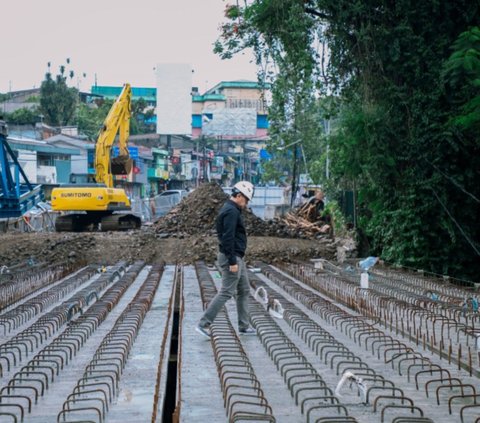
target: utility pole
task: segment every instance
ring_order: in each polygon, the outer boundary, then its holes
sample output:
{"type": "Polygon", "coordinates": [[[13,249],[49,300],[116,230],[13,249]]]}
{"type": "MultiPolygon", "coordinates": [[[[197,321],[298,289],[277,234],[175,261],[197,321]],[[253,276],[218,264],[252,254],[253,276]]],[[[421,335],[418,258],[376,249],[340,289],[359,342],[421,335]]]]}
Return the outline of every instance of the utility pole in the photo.
{"type": "Polygon", "coordinates": [[[246,144],[246,140],[244,140],[243,143],[243,167],[244,171],[243,174],[243,178],[244,180],[248,180],[247,175],[246,155],[246,147],[245,149],[246,144]]]}
{"type": "Polygon", "coordinates": [[[296,194],[296,189],[297,169],[297,155],[298,157],[297,151],[297,147],[295,144],[294,149],[293,167],[292,174],[291,193],[291,197],[290,206],[293,207],[294,201],[296,194]]]}
{"type": "Polygon", "coordinates": [[[330,168],[329,149],[329,145],[330,125],[330,119],[326,120],[324,120],[325,129],[325,133],[327,138],[326,155],[326,165],[325,174],[327,181],[329,178],[330,172],[330,168]]]}

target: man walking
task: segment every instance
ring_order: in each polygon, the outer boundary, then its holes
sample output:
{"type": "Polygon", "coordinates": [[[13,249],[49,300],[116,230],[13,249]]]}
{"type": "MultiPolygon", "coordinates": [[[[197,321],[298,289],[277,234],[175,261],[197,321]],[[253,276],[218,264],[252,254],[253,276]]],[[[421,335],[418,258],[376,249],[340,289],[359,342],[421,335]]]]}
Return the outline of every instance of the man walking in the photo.
{"type": "Polygon", "coordinates": [[[247,236],[241,212],[253,197],[254,193],[254,187],[249,181],[241,181],[233,186],[231,196],[222,207],[216,219],[216,228],[219,241],[218,263],[221,269],[222,277],[222,287],[209,305],[196,328],[196,330],[204,336],[210,338],[210,326],[225,303],[236,294],[236,297],[239,333],[249,335],[257,333],[249,324],[248,308],[249,284],[244,257],[247,245],[247,236]]]}

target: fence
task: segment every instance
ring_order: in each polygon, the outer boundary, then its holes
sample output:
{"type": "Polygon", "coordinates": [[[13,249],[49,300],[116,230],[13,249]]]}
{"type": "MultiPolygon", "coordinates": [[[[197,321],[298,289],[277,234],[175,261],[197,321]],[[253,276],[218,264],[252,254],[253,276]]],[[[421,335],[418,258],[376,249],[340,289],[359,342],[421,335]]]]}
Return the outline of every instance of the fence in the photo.
{"type": "MultiPolygon", "coordinates": [[[[18,218],[4,219],[0,220],[0,232],[5,232],[9,231],[18,232],[42,232],[55,231],[55,221],[57,214],[52,211],[50,206],[46,203],[41,203],[39,206],[31,210],[23,216],[18,218]]],[[[255,190],[255,195],[252,201],[249,205],[255,215],[263,219],[270,219],[276,216],[284,214],[289,208],[288,201],[286,197],[284,188],[280,187],[257,187],[255,190]]],[[[131,199],[132,212],[140,217],[143,222],[151,222],[165,215],[181,201],[182,195],[176,194],[165,196],[160,195],[146,199],[131,199]]],[[[232,188],[223,188],[224,192],[230,194],[232,188]]]]}
{"type": "MultiPolygon", "coordinates": [[[[285,214],[290,209],[288,196],[284,187],[272,186],[270,187],[255,187],[255,195],[251,202],[249,202],[249,207],[255,215],[263,219],[271,219],[277,216],[285,214]]],[[[232,189],[233,188],[223,188],[224,192],[230,194],[232,189]]]]}
{"type": "Polygon", "coordinates": [[[51,210],[49,205],[45,203],[41,203],[22,216],[14,218],[0,219],[0,233],[11,232],[47,232],[55,230],[55,221],[57,216],[58,215],[51,210]]]}

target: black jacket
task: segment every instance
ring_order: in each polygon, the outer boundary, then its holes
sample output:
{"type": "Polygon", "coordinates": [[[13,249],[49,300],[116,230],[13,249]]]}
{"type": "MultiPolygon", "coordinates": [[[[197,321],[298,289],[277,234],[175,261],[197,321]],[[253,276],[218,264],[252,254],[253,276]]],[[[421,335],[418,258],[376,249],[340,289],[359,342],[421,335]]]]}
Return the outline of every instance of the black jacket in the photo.
{"type": "Polygon", "coordinates": [[[219,241],[219,248],[220,252],[226,255],[230,265],[234,265],[237,263],[236,256],[244,257],[247,245],[246,231],[241,213],[241,208],[229,199],[226,202],[221,209],[216,220],[216,228],[219,241]]]}

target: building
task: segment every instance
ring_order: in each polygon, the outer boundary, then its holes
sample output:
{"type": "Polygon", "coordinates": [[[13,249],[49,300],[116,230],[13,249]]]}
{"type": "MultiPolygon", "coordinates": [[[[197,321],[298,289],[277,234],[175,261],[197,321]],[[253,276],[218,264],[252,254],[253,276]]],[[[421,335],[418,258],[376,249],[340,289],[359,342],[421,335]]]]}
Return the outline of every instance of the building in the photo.
{"type": "MultiPolygon", "coordinates": [[[[130,137],[130,142],[167,152],[167,154],[152,152],[154,159],[148,174],[149,192],[154,193],[165,187],[172,188],[182,188],[188,186],[194,186],[206,179],[214,179],[230,184],[240,179],[247,179],[257,183],[260,176],[260,152],[265,146],[268,139],[268,121],[267,102],[270,85],[263,87],[257,82],[251,81],[222,81],[201,95],[196,88],[192,88],[191,135],[160,134],[135,135],[130,137]],[[168,166],[164,163],[169,160],[168,166]]],[[[157,88],[132,87],[132,100],[143,98],[149,106],[157,108],[157,88]]],[[[121,93],[122,87],[106,86],[92,86],[92,93],[114,99],[121,93]]]]}
{"type": "Polygon", "coordinates": [[[27,177],[32,184],[43,184],[45,199],[49,199],[50,194],[52,187],[60,183],[68,183],[70,179],[70,175],[72,171],[72,163],[74,163],[76,158],[80,156],[80,152],[77,148],[62,147],[53,145],[46,142],[28,138],[9,136],[7,140],[10,146],[16,155],[20,164],[27,177]]]}
{"type": "Polygon", "coordinates": [[[61,134],[44,139],[47,143],[57,147],[73,148],[79,150],[79,156],[72,157],[71,168],[71,173],[78,174],[94,173],[93,162],[95,143],[61,134]]]}
{"type": "MultiPolygon", "coordinates": [[[[10,91],[6,100],[0,103],[0,113],[12,113],[17,110],[26,108],[27,109],[33,110],[39,107],[40,103],[40,95],[41,89],[39,87],[30,89],[14,91],[10,91]]],[[[84,103],[92,103],[97,98],[103,97],[94,93],[79,92],[79,100],[84,103]]],[[[39,113],[39,123],[43,118],[39,113]]]]}
{"type": "Polygon", "coordinates": [[[216,85],[204,94],[192,96],[192,138],[203,136],[210,136],[222,140],[235,140],[248,138],[260,140],[265,139],[268,135],[268,116],[266,102],[269,86],[263,87],[256,82],[248,81],[225,81],[216,85]]]}
{"type": "Polygon", "coordinates": [[[211,170],[215,169],[214,176],[230,184],[242,179],[246,179],[256,183],[260,176],[260,152],[265,146],[268,139],[268,126],[267,101],[270,85],[263,87],[258,83],[250,81],[223,81],[212,88],[202,95],[192,95],[192,137],[214,145],[216,153],[214,160],[215,164],[210,164],[211,170]]]}
{"type": "MultiPolygon", "coordinates": [[[[142,87],[132,87],[132,100],[134,101],[142,99],[146,102],[147,108],[155,109],[157,100],[156,98],[157,92],[156,88],[142,87]]],[[[91,93],[97,97],[101,97],[109,99],[116,99],[121,93],[123,87],[119,86],[100,86],[96,85],[91,87],[91,93]]],[[[155,114],[151,119],[145,120],[145,123],[151,125],[156,125],[157,120],[155,114]]]]}

